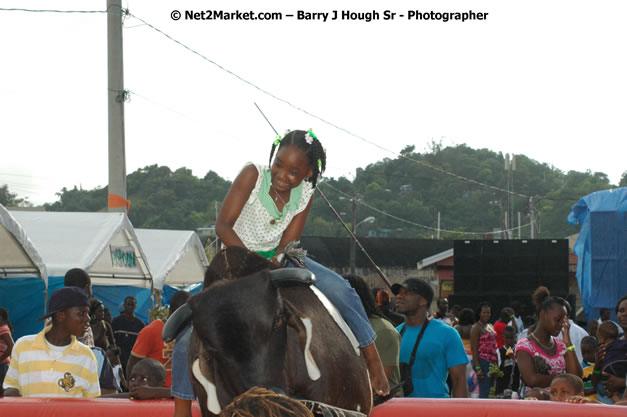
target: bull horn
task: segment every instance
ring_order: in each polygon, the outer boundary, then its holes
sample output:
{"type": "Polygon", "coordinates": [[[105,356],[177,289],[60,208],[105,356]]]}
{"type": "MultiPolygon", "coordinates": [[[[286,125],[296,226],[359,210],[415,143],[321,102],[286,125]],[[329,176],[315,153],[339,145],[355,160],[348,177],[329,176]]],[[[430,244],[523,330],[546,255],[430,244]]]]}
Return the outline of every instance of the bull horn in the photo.
{"type": "Polygon", "coordinates": [[[178,308],[167,320],[164,326],[162,333],[162,339],[167,343],[173,341],[178,335],[187,325],[191,321],[192,315],[192,310],[189,304],[185,303],[178,308]]]}
{"type": "Polygon", "coordinates": [[[280,268],[280,269],[269,271],[271,281],[275,287],[280,288],[301,285],[311,286],[316,279],[314,274],[307,269],[295,268],[280,268]]]}

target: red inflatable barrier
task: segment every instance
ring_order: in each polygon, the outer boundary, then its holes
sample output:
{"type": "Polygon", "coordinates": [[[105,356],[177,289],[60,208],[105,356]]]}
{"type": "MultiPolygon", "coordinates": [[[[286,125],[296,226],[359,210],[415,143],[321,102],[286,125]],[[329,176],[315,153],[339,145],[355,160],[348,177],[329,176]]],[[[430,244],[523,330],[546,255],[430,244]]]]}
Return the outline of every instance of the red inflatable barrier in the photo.
{"type": "MultiPolygon", "coordinates": [[[[532,416],[571,417],[626,417],[627,407],[590,404],[572,404],[541,401],[506,400],[452,399],[394,399],[374,408],[370,417],[524,417],[532,416]]],[[[123,399],[103,399],[17,398],[0,398],[0,417],[69,417],[78,416],[101,417],[172,417],[174,409],[174,400],[138,401],[123,399]]],[[[201,417],[199,405],[194,401],[192,412],[194,417],[201,417]]]]}
{"type": "MultiPolygon", "coordinates": [[[[70,398],[32,398],[0,397],[0,417],[71,417],[78,416],[101,417],[140,417],[144,416],[155,417],[172,417],[174,413],[174,400],[161,400],[139,401],[127,399],[118,399],[96,398],[92,399],[70,398]]],[[[192,417],[202,417],[198,404],[194,402],[192,408],[192,417]]]]}
{"type": "Polygon", "coordinates": [[[531,416],[572,417],[623,417],[627,416],[627,407],[595,404],[575,404],[544,401],[512,400],[462,399],[420,399],[400,398],[388,401],[381,405],[374,408],[370,417],[500,417],[527,417],[531,416]]]}

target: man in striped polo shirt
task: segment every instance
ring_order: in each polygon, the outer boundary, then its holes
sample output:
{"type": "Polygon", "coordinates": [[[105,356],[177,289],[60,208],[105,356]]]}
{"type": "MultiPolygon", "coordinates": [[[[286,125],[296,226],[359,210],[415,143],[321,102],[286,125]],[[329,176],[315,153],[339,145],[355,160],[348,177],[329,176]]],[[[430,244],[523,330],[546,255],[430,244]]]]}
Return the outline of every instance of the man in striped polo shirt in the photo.
{"type": "Polygon", "coordinates": [[[17,340],[13,349],[11,363],[4,382],[5,396],[40,397],[96,397],[100,395],[97,361],[91,349],[76,339],[83,335],[89,325],[89,305],[87,292],[77,287],[65,287],[53,292],[49,304],[49,313],[41,318],[52,317],[52,325],[44,328],[39,334],[25,336],[17,340]]]}

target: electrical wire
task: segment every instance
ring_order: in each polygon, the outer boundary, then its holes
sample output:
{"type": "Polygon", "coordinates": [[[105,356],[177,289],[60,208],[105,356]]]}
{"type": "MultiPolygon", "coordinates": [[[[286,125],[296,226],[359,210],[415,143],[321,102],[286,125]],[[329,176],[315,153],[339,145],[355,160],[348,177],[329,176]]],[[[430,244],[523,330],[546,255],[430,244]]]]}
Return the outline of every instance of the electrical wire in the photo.
{"type": "MultiPolygon", "coordinates": [[[[367,203],[363,199],[355,199],[355,202],[376,212],[404,223],[433,231],[437,231],[449,233],[468,235],[481,235],[499,233],[514,231],[530,226],[530,223],[525,224],[517,227],[501,230],[482,232],[467,232],[437,228],[417,223],[410,220],[404,219],[377,208],[367,203]]],[[[340,194],[351,199],[355,198],[331,185],[326,181],[322,181],[320,184],[330,188],[340,194]]]]}
{"type": "Polygon", "coordinates": [[[107,10],[67,10],[45,9],[36,9],[14,8],[0,8],[0,11],[19,11],[23,12],[46,13],[53,13],[84,14],[107,13],[107,10]]]}
{"type": "MultiPolygon", "coordinates": [[[[386,148],[351,131],[312,113],[284,99],[279,97],[249,81],[205,56],[201,53],[181,42],[171,36],[143,19],[129,12],[128,9],[122,9],[122,13],[124,17],[130,16],[140,21],[144,25],[138,25],[127,27],[132,28],[145,25],[194,54],[252,87],[276,100],[285,104],[336,129],[400,158],[403,158],[443,174],[451,176],[459,180],[490,188],[497,191],[522,197],[529,198],[529,196],[462,176],[422,161],[407,156],[386,148]]],[[[107,10],[67,10],[45,9],[5,8],[0,8],[0,11],[17,11],[47,13],[107,13],[107,10]]]]}
{"type": "Polygon", "coordinates": [[[382,150],[398,157],[403,158],[441,173],[468,182],[493,189],[497,191],[528,198],[529,196],[475,180],[447,171],[443,169],[396,152],[386,148],[355,133],[308,111],[296,105],[285,99],[281,98],[249,81],[207,57],[201,53],[181,42],[137,16],[127,11],[128,15],[138,20],[147,26],[194,54],[206,61],[216,66],[223,71],[274,99],[283,103],[334,128],[382,150]]]}

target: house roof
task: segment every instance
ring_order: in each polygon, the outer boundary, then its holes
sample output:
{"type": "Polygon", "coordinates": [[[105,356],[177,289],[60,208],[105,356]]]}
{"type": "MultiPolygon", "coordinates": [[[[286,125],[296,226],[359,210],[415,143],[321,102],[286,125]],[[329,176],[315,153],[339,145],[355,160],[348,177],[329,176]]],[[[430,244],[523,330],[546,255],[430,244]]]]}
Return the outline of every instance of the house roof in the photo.
{"type": "Polygon", "coordinates": [[[417,269],[423,269],[439,262],[450,257],[454,256],[454,249],[452,248],[428,257],[423,259],[417,263],[417,269]]]}

